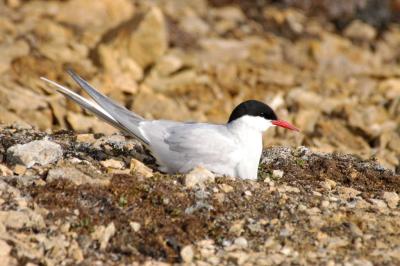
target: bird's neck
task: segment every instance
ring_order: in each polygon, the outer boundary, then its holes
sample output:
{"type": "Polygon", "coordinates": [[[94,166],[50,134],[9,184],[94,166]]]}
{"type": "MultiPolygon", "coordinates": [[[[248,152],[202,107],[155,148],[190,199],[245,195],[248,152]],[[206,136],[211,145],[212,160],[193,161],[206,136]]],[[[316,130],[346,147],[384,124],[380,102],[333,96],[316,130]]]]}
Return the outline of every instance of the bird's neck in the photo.
{"type": "Polygon", "coordinates": [[[227,126],[233,131],[244,132],[257,132],[261,134],[269,128],[273,126],[271,122],[261,117],[245,115],[235,120],[230,122],[227,126]]]}

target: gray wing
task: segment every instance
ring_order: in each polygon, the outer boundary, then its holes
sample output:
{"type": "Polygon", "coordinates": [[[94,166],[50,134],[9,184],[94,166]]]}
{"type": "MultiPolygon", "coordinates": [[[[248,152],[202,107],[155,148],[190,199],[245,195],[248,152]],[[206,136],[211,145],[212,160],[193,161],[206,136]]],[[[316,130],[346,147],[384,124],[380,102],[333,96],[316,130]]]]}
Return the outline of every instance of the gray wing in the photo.
{"type": "Polygon", "coordinates": [[[226,172],[228,171],[222,168],[233,169],[239,160],[239,156],[237,146],[229,131],[225,125],[221,125],[200,123],[181,123],[169,121],[162,121],[147,121],[140,123],[140,127],[146,134],[146,136],[152,144],[150,148],[153,154],[161,164],[167,168],[167,172],[186,172],[197,166],[202,166],[217,173],[226,172]]]}

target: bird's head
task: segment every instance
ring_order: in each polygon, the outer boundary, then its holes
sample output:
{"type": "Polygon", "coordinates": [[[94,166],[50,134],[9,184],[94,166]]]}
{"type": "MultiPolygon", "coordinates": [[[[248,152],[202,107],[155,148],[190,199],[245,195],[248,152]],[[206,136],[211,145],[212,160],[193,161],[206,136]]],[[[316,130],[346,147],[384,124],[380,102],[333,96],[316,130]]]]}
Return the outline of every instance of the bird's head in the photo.
{"type": "Polygon", "coordinates": [[[261,131],[264,131],[273,126],[277,126],[291,130],[298,131],[300,130],[288,122],[278,119],[277,116],[271,107],[259,101],[255,100],[249,100],[239,104],[232,112],[229,118],[228,123],[234,123],[239,122],[247,125],[261,131]]]}

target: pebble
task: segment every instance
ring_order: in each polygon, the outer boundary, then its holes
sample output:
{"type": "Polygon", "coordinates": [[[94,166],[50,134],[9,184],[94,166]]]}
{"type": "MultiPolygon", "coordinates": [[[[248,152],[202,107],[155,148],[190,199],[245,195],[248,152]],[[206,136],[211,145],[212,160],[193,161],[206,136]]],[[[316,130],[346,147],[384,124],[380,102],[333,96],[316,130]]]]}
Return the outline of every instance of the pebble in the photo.
{"type": "Polygon", "coordinates": [[[182,258],[183,262],[187,263],[191,263],[194,257],[194,253],[193,248],[191,245],[186,245],[188,246],[183,247],[180,253],[180,254],[182,258]]]}
{"type": "Polygon", "coordinates": [[[113,159],[109,159],[107,160],[101,161],[100,163],[103,167],[108,168],[116,169],[120,169],[124,168],[124,163],[121,161],[113,159]]]}
{"type": "Polygon", "coordinates": [[[143,163],[140,161],[136,159],[131,159],[130,166],[130,172],[133,173],[137,173],[140,175],[144,176],[145,178],[149,178],[153,176],[154,175],[152,170],[143,163]]]}
{"type": "Polygon", "coordinates": [[[17,144],[7,149],[7,161],[12,164],[22,164],[28,168],[32,167],[33,165],[38,164],[44,166],[48,164],[53,163],[57,161],[62,158],[63,154],[62,148],[59,144],[46,140],[36,140],[38,141],[33,141],[26,144],[17,144]]]}
{"type": "Polygon", "coordinates": [[[130,222],[129,224],[131,228],[132,228],[134,232],[138,232],[140,230],[141,226],[141,224],[137,222],[130,222]]]}
{"type": "Polygon", "coordinates": [[[389,207],[389,208],[393,209],[397,208],[400,198],[398,194],[395,192],[384,192],[382,196],[382,197],[386,202],[389,207]]]}
{"type": "Polygon", "coordinates": [[[284,171],[280,170],[273,170],[272,173],[272,177],[276,179],[279,179],[283,177],[284,173],[284,171]]]}
{"type": "Polygon", "coordinates": [[[246,238],[243,237],[239,237],[234,240],[234,245],[235,245],[240,248],[243,248],[244,249],[248,247],[248,242],[246,238]]]}
{"type": "Polygon", "coordinates": [[[196,186],[203,187],[205,187],[205,183],[208,182],[214,182],[215,180],[215,176],[213,173],[206,169],[202,167],[196,167],[196,168],[187,174],[186,173],[185,182],[185,186],[189,188],[192,188],[196,186]]]}

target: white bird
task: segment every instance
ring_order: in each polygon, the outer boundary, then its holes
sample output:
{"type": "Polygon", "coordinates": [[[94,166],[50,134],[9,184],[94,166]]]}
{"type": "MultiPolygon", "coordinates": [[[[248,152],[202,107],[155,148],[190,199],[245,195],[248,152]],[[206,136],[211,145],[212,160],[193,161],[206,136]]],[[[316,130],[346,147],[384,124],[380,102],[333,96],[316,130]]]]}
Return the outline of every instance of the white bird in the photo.
{"type": "Polygon", "coordinates": [[[135,113],[116,103],[96,90],[86,81],[70,70],[68,72],[75,81],[93,98],[93,102],[79,95],[68,88],[43,77],[41,79],[55,86],[58,91],[81,106],[115,127],[136,138],[144,144],[155,158],[161,172],[170,173],[186,173],[196,167],[201,166],[218,175],[237,177],[244,179],[257,179],[258,167],[262,151],[262,133],[273,126],[278,126],[292,130],[299,131],[296,127],[285,121],[279,120],[273,110],[267,104],[254,100],[245,101],[238,105],[232,112],[226,124],[219,124],[184,122],[180,122],[165,120],[147,120],[135,113]]]}

